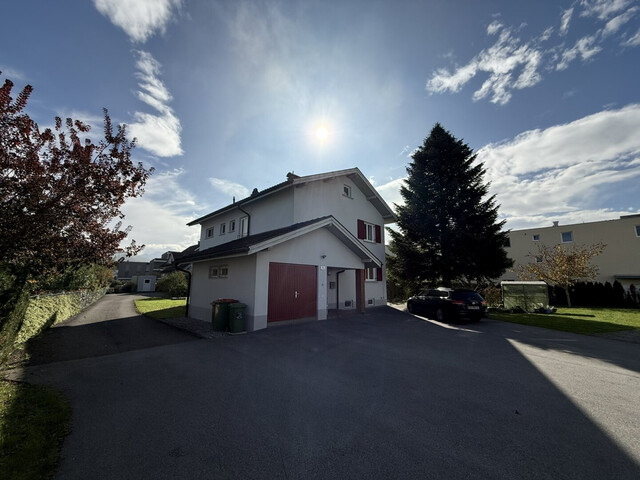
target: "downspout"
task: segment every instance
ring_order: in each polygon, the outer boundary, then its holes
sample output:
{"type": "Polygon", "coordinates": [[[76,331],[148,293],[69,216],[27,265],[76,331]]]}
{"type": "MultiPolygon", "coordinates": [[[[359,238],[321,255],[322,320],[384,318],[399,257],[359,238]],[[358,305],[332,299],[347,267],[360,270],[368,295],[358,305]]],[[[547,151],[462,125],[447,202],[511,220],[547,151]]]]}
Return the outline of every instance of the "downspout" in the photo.
{"type": "Polygon", "coordinates": [[[186,303],[186,317],[189,317],[190,294],[192,276],[191,272],[185,269],[180,268],[180,267],[176,260],[174,263],[176,270],[186,273],[188,276],[188,285],[186,303]]]}
{"type": "Polygon", "coordinates": [[[339,276],[340,274],[345,272],[345,270],[344,269],[337,272],[336,273],[336,279],[337,307],[338,312],[339,310],[339,291],[340,293],[339,284],[339,276]]]}
{"type": "Polygon", "coordinates": [[[238,209],[246,215],[247,215],[247,236],[251,235],[250,234],[250,229],[251,215],[241,207],[239,206],[237,206],[238,209]]]}

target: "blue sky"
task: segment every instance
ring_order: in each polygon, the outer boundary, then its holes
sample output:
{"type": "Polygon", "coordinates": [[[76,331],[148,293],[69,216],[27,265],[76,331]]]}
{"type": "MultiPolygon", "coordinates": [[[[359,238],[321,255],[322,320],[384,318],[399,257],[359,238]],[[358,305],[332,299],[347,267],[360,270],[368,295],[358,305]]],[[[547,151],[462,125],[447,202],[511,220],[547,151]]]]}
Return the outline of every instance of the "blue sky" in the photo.
{"type": "Polygon", "coordinates": [[[56,115],[84,120],[100,133],[102,108],[107,107],[114,121],[128,124],[130,136],[139,139],[134,158],[156,168],[143,197],[129,201],[123,208],[134,239],[147,245],[144,259],[197,242],[199,231],[185,223],[251,192],[283,181],[290,170],[301,176],[358,166],[390,204],[401,201],[398,190],[413,152],[438,122],[477,152],[509,229],[603,220],[640,212],[640,0],[475,1],[330,1],[95,0],[86,2],[21,0],[4,3],[0,27],[0,70],[18,86],[34,85],[28,111],[41,126],[51,125],[56,115]]]}

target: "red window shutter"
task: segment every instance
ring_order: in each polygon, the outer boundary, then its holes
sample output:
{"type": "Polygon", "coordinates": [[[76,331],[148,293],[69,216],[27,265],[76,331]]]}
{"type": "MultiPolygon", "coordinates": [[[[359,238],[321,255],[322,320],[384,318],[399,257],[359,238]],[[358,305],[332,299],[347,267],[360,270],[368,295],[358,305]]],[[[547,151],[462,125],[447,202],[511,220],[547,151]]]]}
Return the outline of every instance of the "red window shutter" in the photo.
{"type": "Polygon", "coordinates": [[[375,225],[375,239],[376,243],[381,243],[382,239],[381,227],[379,225],[375,225]]]}
{"type": "Polygon", "coordinates": [[[382,275],[382,268],[377,268],[376,271],[376,279],[377,281],[381,281],[383,280],[382,275]]]}
{"type": "Polygon", "coordinates": [[[358,239],[365,239],[366,237],[366,231],[365,222],[362,220],[358,219],[357,222],[357,233],[358,239]]]}

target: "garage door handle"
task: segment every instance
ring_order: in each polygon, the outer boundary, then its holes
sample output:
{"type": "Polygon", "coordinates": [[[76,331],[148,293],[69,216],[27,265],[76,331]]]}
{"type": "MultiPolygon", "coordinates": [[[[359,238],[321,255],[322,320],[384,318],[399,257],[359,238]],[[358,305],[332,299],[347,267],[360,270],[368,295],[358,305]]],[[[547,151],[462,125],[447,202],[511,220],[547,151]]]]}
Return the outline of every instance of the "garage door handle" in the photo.
{"type": "Polygon", "coordinates": [[[296,299],[298,298],[299,292],[297,291],[296,290],[294,294],[296,299]]]}

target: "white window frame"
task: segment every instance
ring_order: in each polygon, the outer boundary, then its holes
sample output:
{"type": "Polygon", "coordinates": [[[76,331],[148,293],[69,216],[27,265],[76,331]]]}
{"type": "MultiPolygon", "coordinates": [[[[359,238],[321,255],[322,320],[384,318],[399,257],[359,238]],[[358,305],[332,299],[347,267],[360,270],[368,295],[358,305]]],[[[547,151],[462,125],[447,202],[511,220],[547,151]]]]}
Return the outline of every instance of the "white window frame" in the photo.
{"type": "Polygon", "coordinates": [[[376,240],[375,235],[376,235],[375,230],[375,224],[364,222],[365,228],[365,237],[363,240],[368,242],[375,243],[376,240]]]}
{"type": "Polygon", "coordinates": [[[229,222],[229,232],[231,233],[235,232],[236,226],[236,220],[234,219],[229,222]]]}
{"type": "Polygon", "coordinates": [[[221,223],[220,226],[220,235],[225,235],[226,233],[226,223],[221,223]]]}
{"type": "Polygon", "coordinates": [[[635,227],[635,231],[636,237],[640,237],[640,225],[636,225],[635,227]]]}
{"type": "Polygon", "coordinates": [[[209,279],[224,278],[228,278],[229,268],[227,264],[223,264],[221,265],[213,265],[209,266],[209,279]]]}
{"type": "Polygon", "coordinates": [[[248,235],[248,218],[249,217],[245,216],[239,219],[239,228],[238,235],[239,237],[243,237],[248,235]]]}
{"type": "Polygon", "coordinates": [[[532,239],[535,243],[536,242],[540,241],[540,235],[538,234],[533,234],[532,239]]]}
{"type": "Polygon", "coordinates": [[[215,227],[210,227],[206,229],[206,238],[213,238],[214,236],[215,231],[215,227]]]}
{"type": "Polygon", "coordinates": [[[376,281],[377,281],[377,268],[375,267],[369,267],[365,269],[365,281],[369,282],[376,281]]]}
{"type": "Polygon", "coordinates": [[[347,197],[348,198],[352,198],[352,191],[351,186],[344,184],[343,187],[343,196],[347,197]]]}
{"type": "Polygon", "coordinates": [[[568,231],[566,232],[562,232],[561,235],[561,243],[572,243],[573,241],[573,235],[572,231],[568,231]],[[565,240],[565,235],[569,235],[569,240],[565,240]]]}
{"type": "Polygon", "coordinates": [[[536,263],[543,263],[543,257],[541,256],[537,256],[535,257],[536,263]]]}

